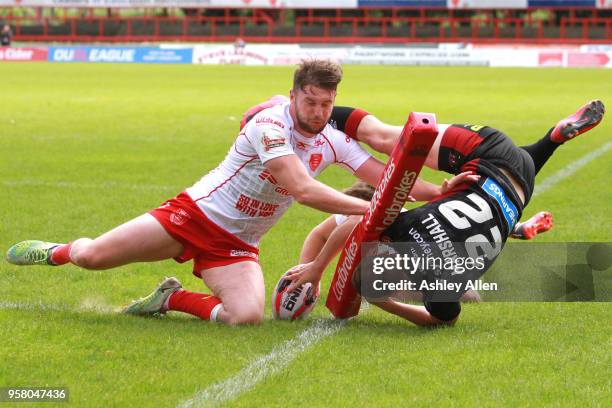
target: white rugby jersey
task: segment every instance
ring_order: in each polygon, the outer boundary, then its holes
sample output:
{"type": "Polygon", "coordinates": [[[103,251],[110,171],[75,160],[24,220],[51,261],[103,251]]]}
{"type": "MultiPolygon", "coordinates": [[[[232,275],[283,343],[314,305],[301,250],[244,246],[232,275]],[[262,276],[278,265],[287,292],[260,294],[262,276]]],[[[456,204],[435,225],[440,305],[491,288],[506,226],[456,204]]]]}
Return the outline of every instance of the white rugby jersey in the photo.
{"type": "Polygon", "coordinates": [[[289,113],[290,103],[284,103],[261,111],[250,120],[239,134],[222,163],[186,191],[208,218],[216,224],[251,245],[257,246],[262,236],[270,229],[292,204],[293,198],[285,188],[279,184],[265,168],[264,163],[271,159],[291,154],[297,155],[309,174],[314,178],[331,164],[338,164],[354,173],[371,155],[355,141],[342,132],[327,124],[323,131],[313,137],[304,137],[294,130],[293,121],[289,113]]]}

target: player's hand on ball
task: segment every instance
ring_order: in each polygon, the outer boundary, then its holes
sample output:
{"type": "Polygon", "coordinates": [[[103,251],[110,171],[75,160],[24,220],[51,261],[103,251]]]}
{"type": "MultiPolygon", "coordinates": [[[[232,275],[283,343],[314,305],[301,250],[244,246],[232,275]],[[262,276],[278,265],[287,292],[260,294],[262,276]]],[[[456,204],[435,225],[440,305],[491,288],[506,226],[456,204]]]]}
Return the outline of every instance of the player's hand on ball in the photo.
{"type": "MultiPolygon", "coordinates": [[[[314,262],[297,265],[289,269],[285,278],[292,282],[287,291],[290,292],[304,284],[309,282],[313,284],[317,291],[319,290],[319,284],[321,277],[323,271],[318,268],[314,262]]],[[[320,295],[316,292],[316,296],[320,295]]]]}
{"type": "Polygon", "coordinates": [[[453,177],[449,180],[445,179],[441,187],[441,194],[445,194],[460,184],[468,182],[477,182],[480,178],[480,176],[471,171],[467,171],[459,174],[453,177]]]}
{"type": "Polygon", "coordinates": [[[294,274],[295,280],[293,281],[287,277],[291,271],[287,271],[279,280],[272,294],[272,312],[275,319],[280,320],[293,320],[306,318],[314,308],[320,292],[320,288],[319,283],[313,283],[304,281],[304,283],[296,283],[300,275],[294,274]]]}

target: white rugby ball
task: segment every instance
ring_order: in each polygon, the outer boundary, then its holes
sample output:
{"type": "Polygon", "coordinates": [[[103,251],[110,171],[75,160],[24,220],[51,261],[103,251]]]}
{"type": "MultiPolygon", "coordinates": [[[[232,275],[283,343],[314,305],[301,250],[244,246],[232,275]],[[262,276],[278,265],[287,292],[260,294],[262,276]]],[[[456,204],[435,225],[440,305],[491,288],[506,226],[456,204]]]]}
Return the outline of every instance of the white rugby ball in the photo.
{"type": "Polygon", "coordinates": [[[278,282],[272,294],[272,309],[274,318],[280,320],[292,320],[303,319],[308,316],[315,306],[318,296],[315,295],[314,287],[311,283],[307,283],[289,293],[288,294],[287,289],[290,285],[291,281],[284,278],[288,272],[285,272],[278,282]]]}

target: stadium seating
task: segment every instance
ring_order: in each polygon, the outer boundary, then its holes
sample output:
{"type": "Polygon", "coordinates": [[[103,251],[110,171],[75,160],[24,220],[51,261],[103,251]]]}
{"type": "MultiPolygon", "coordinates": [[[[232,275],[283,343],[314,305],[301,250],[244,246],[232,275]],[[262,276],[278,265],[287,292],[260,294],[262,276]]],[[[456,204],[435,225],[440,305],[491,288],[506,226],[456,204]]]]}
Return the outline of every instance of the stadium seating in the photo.
{"type": "Polygon", "coordinates": [[[353,1],[358,6],[333,9],[301,8],[294,9],[276,8],[154,9],[89,9],[1,7],[7,2],[0,2],[0,24],[11,24],[16,41],[127,42],[152,41],[234,41],[238,36],[248,42],[285,43],[383,43],[446,42],[544,44],[549,43],[582,44],[608,43],[612,36],[612,2],[598,1],[510,1],[507,9],[495,9],[477,8],[478,1],[472,1],[476,8],[455,8],[452,4],[461,5],[459,0],[425,2],[412,1],[353,1]],[[512,8],[512,3],[529,4],[522,8],[512,8]],[[601,5],[609,8],[596,8],[601,5]],[[423,7],[425,3],[433,6],[423,7]]]}

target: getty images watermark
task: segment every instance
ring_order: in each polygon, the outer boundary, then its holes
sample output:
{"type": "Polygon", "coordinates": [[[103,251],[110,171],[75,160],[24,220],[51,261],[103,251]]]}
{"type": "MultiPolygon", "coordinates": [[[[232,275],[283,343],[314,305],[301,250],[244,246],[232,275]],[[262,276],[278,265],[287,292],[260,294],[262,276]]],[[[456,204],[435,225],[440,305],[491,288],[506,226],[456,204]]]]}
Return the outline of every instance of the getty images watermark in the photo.
{"type": "Polygon", "coordinates": [[[504,246],[485,243],[446,243],[442,250],[434,243],[376,243],[362,244],[362,261],[353,278],[353,282],[365,298],[375,301],[391,297],[398,299],[426,299],[430,301],[457,301],[463,296],[476,293],[481,300],[488,301],[611,301],[612,294],[612,243],[508,243],[504,246]]]}

